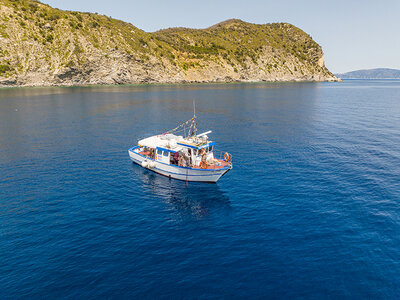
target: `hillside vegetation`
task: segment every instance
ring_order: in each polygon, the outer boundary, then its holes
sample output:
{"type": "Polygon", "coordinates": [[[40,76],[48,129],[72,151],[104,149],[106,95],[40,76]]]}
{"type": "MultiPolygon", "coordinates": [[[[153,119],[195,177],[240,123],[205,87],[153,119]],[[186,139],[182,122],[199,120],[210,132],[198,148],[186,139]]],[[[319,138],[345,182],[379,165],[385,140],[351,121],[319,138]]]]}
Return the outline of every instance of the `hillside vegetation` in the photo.
{"type": "Polygon", "coordinates": [[[226,21],[205,29],[172,28],[150,33],[145,32],[131,24],[105,16],[94,13],[73,12],[56,9],[36,1],[24,0],[0,0],[0,85],[60,85],[174,82],[210,82],[297,80],[316,81],[337,80],[325,67],[322,49],[310,36],[295,26],[285,23],[278,23],[259,25],[248,23],[235,19],[226,21]]]}

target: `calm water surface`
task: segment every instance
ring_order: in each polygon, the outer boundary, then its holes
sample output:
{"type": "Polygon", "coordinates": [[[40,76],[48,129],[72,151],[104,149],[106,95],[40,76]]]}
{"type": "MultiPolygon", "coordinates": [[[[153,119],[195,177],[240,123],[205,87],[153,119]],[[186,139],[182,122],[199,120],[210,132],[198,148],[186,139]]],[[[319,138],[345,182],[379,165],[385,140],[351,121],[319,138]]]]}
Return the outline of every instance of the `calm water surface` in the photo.
{"type": "Polygon", "coordinates": [[[346,81],[342,83],[315,83],[93,87],[73,88],[25,88],[0,90],[0,298],[6,298],[184,298],[344,298],[400,298],[400,81],[346,81]],[[192,100],[195,100],[200,132],[210,130],[219,150],[227,150],[233,154],[234,168],[216,184],[187,183],[168,179],[133,164],[129,159],[127,150],[141,138],[170,129],[192,116],[192,100]]]}

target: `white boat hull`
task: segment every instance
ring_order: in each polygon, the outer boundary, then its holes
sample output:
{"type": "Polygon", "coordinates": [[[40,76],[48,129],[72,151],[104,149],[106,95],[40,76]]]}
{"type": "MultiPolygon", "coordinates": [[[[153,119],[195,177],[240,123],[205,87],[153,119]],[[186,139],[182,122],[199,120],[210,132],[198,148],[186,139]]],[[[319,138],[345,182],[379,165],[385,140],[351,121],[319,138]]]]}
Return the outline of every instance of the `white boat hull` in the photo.
{"type": "Polygon", "coordinates": [[[187,167],[181,167],[179,166],[166,164],[149,158],[142,155],[134,151],[133,151],[136,147],[129,149],[129,155],[132,161],[139,165],[143,167],[142,163],[145,161],[146,168],[152,171],[165,176],[176,179],[185,181],[208,182],[214,183],[218,181],[221,176],[222,176],[232,168],[227,167],[216,169],[202,169],[187,167]]]}

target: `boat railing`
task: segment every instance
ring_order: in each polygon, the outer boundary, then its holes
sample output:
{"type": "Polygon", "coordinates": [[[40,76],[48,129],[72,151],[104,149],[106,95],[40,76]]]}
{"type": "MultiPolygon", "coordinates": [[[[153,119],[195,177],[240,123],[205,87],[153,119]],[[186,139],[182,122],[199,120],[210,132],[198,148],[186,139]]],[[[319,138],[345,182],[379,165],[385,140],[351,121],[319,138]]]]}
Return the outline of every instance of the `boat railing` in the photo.
{"type": "Polygon", "coordinates": [[[229,163],[232,163],[232,155],[229,153],[225,151],[215,151],[214,149],[214,158],[216,159],[223,160],[229,163]]]}

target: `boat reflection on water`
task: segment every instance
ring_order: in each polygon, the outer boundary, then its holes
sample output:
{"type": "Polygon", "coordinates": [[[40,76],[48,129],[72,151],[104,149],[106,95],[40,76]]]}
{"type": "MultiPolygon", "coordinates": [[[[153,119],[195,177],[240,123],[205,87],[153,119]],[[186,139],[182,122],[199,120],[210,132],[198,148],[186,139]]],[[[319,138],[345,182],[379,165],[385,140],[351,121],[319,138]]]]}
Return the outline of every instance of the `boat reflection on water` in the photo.
{"type": "Polygon", "coordinates": [[[168,206],[172,208],[173,212],[178,214],[178,218],[191,218],[200,219],[209,217],[213,215],[229,215],[231,211],[229,197],[221,190],[217,184],[189,182],[186,183],[182,181],[169,178],[155,173],[132,163],[131,167],[133,175],[136,179],[141,178],[143,191],[152,193],[154,197],[161,198],[168,206]]]}

